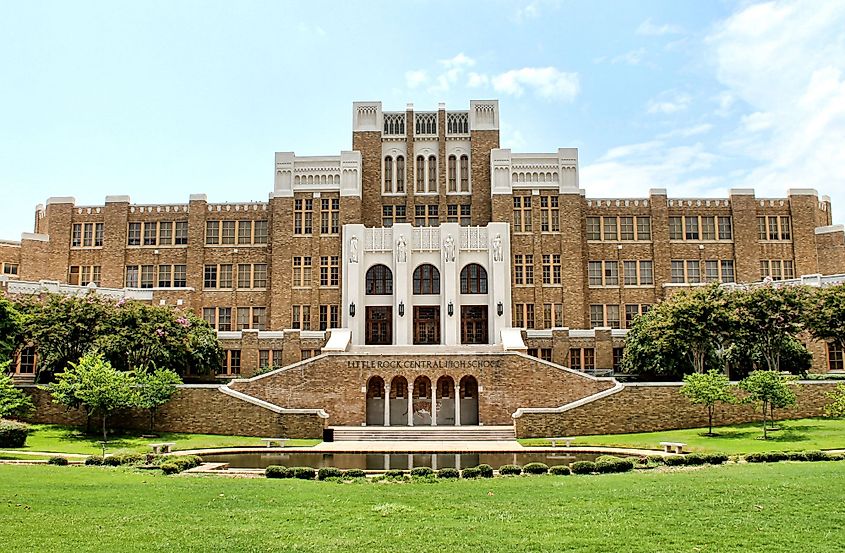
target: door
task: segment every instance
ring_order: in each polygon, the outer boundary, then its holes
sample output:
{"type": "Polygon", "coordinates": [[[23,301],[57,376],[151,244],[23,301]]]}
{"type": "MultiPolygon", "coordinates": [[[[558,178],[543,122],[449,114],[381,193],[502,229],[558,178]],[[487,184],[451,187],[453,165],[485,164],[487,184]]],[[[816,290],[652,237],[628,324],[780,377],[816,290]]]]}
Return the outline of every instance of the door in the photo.
{"type": "Polygon", "coordinates": [[[368,345],[392,345],[392,307],[388,306],[371,306],[366,308],[366,326],[365,343],[368,345]]]}
{"type": "Polygon", "coordinates": [[[439,306],[414,306],[414,344],[440,344],[440,327],[439,306]]]}
{"type": "Polygon", "coordinates": [[[461,307],[461,344],[488,344],[488,320],[487,318],[488,310],[487,306],[476,306],[470,305],[461,307]]]}

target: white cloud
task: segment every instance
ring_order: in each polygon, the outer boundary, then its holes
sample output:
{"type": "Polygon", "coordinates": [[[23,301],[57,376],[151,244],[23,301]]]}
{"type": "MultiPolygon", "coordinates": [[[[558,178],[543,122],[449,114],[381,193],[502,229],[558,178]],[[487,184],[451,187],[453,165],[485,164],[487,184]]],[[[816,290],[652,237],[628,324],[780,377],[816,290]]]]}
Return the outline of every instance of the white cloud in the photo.
{"type": "Polygon", "coordinates": [[[661,139],[676,138],[685,138],[708,133],[713,129],[713,125],[708,123],[703,123],[689,127],[676,129],[662,134],[657,137],[661,139]]]}
{"type": "Polygon", "coordinates": [[[647,105],[647,111],[651,114],[672,114],[686,110],[692,102],[692,98],[689,94],[669,91],[661,94],[656,98],[649,101],[647,105]]]}
{"type": "Polygon", "coordinates": [[[668,24],[658,25],[653,23],[650,18],[642,22],[635,31],[637,35],[650,36],[656,36],[682,34],[684,33],[684,29],[678,25],[668,24]]]}
{"type": "Polygon", "coordinates": [[[562,72],[554,67],[523,67],[525,68],[511,70],[491,77],[490,81],[495,91],[519,97],[528,89],[532,90],[537,96],[547,99],[556,99],[566,101],[572,101],[577,96],[580,86],[577,73],[562,72]]]}
{"type": "Polygon", "coordinates": [[[750,132],[759,132],[771,128],[774,122],[773,119],[773,114],[770,112],[756,112],[743,116],[741,119],[744,129],[750,132]]]}
{"type": "Polygon", "coordinates": [[[486,86],[489,84],[489,77],[486,75],[473,72],[469,72],[468,77],[467,86],[472,88],[486,86]]]}
{"type": "Polygon", "coordinates": [[[646,53],[646,48],[640,48],[638,49],[629,51],[614,57],[611,59],[611,63],[616,64],[622,63],[630,65],[639,65],[643,60],[646,53]]]}
{"type": "Polygon", "coordinates": [[[413,71],[407,71],[405,74],[406,85],[411,89],[414,89],[422,85],[427,82],[428,78],[426,71],[422,70],[415,70],[413,71]]]}
{"type": "Polygon", "coordinates": [[[452,58],[443,60],[439,60],[439,63],[448,69],[470,67],[475,65],[475,60],[467,56],[462,52],[452,58]]]}

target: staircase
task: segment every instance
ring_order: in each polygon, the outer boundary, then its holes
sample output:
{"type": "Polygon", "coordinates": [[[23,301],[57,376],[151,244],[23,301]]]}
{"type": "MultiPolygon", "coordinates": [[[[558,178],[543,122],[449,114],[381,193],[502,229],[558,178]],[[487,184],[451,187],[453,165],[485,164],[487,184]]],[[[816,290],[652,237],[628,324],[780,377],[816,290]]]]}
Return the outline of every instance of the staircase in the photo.
{"type": "Polygon", "coordinates": [[[347,427],[333,427],[335,441],[384,441],[388,440],[401,441],[511,441],[516,440],[514,426],[427,426],[405,427],[395,426],[389,427],[375,426],[347,427]]]}

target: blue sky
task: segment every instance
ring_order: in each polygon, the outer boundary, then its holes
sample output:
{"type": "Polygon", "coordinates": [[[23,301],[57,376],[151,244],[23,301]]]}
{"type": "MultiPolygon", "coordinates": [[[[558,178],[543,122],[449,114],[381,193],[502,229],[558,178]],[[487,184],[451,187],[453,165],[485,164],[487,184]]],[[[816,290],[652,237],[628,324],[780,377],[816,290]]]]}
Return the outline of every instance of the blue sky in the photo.
{"type": "Polygon", "coordinates": [[[843,222],[845,210],[845,2],[773,2],[769,3],[680,1],[378,2],[20,2],[0,1],[0,238],[13,239],[32,228],[33,207],[50,196],[73,195],[79,205],[100,205],[107,194],[129,194],[136,203],[186,202],[190,193],[207,192],[210,201],[265,200],[272,187],[273,152],[292,150],[302,155],[333,154],[351,147],[351,105],[354,100],[382,100],[386,110],[401,109],[410,101],[420,110],[434,109],[441,100],[453,109],[465,109],[470,99],[500,98],[502,146],[532,152],[579,147],[582,185],[590,197],[643,196],[653,187],[668,188],[671,197],[723,196],[729,188],[755,187],[759,197],[782,197],[788,187],[813,188],[834,198],[834,222],[843,222]]]}

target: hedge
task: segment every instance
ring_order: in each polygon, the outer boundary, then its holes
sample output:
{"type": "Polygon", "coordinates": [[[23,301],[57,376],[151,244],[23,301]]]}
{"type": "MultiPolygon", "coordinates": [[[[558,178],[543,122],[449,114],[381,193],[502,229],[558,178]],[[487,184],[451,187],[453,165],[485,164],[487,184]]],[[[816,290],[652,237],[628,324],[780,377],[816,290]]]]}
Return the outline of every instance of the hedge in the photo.
{"type": "Polygon", "coordinates": [[[527,463],[522,469],[523,473],[528,474],[532,474],[536,475],[548,473],[549,468],[547,464],[541,463],[527,463]]]}
{"type": "Polygon", "coordinates": [[[411,476],[416,477],[431,477],[435,474],[433,469],[426,467],[414,467],[410,472],[411,476]]]}
{"type": "Polygon", "coordinates": [[[65,466],[69,463],[67,458],[66,457],[58,456],[53,456],[48,460],[48,464],[60,466],[65,466]]]}
{"type": "Polygon", "coordinates": [[[571,474],[571,470],[569,466],[563,465],[556,465],[549,468],[549,473],[553,475],[558,475],[565,476],[571,474]]]}
{"type": "Polygon", "coordinates": [[[293,478],[293,471],[289,467],[276,465],[271,465],[265,468],[265,478],[293,478]]]}
{"type": "Polygon", "coordinates": [[[318,470],[317,475],[317,480],[325,480],[329,478],[339,478],[343,476],[343,470],[333,467],[323,467],[318,470]]]}
{"type": "Polygon", "coordinates": [[[591,461],[577,461],[571,464],[571,472],[575,474],[591,474],[596,472],[596,463],[591,461]]]}
{"type": "Polygon", "coordinates": [[[455,479],[460,477],[460,471],[455,468],[443,468],[437,471],[437,477],[443,479],[455,479]]]}
{"type": "Polygon", "coordinates": [[[509,464],[511,465],[502,465],[499,469],[499,474],[503,476],[514,475],[519,475],[523,472],[521,466],[509,464]]]}
{"type": "Polygon", "coordinates": [[[5,448],[19,448],[24,446],[28,435],[32,428],[27,424],[15,421],[0,419],[0,447],[5,448]]]}
{"type": "Polygon", "coordinates": [[[360,469],[351,469],[344,471],[343,476],[345,478],[365,478],[366,474],[364,470],[360,469]]]}
{"type": "Polygon", "coordinates": [[[492,467],[488,464],[481,464],[476,467],[479,471],[481,477],[486,478],[492,478],[494,475],[494,471],[492,467]]]}
{"type": "Polygon", "coordinates": [[[478,467],[471,467],[464,469],[461,473],[461,478],[468,479],[479,478],[482,476],[481,471],[478,467]]]}
{"type": "Polygon", "coordinates": [[[292,473],[294,478],[308,480],[313,480],[318,472],[314,468],[308,467],[292,467],[292,473]]]}

